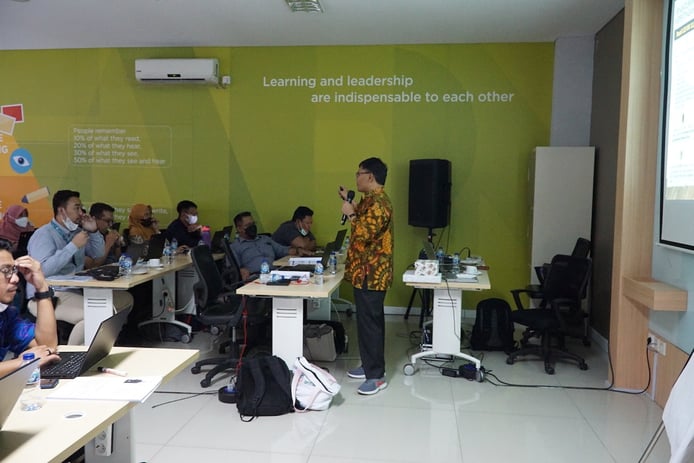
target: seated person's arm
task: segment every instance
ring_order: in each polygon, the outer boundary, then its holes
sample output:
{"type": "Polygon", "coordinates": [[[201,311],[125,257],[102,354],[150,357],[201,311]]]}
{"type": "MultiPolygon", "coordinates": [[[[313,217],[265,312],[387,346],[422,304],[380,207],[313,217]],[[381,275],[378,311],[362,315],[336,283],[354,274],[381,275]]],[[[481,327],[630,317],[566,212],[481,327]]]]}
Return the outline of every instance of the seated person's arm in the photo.
{"type": "Polygon", "coordinates": [[[300,248],[309,251],[315,251],[316,247],[316,243],[315,239],[310,236],[302,237],[304,236],[298,236],[292,240],[289,247],[300,248]]]}
{"type": "Polygon", "coordinates": [[[247,268],[243,267],[241,269],[240,267],[240,272],[241,280],[244,281],[249,279],[251,275],[251,273],[247,268]]]}
{"type": "MultiPolygon", "coordinates": [[[[37,300],[37,310],[35,327],[34,340],[30,343],[30,347],[38,345],[44,345],[49,347],[52,351],[56,350],[58,343],[57,329],[54,306],[51,297],[37,300]]],[[[41,269],[40,263],[36,260],[27,255],[19,258],[15,261],[19,271],[28,283],[34,286],[37,292],[44,293],[49,291],[49,286],[41,269]]]]}
{"type": "Polygon", "coordinates": [[[73,237],[72,241],[60,249],[55,244],[51,235],[47,233],[43,233],[43,228],[35,233],[28,245],[28,254],[41,263],[42,269],[45,275],[51,276],[59,274],[60,270],[69,263],[78,249],[86,244],[87,238],[87,232],[79,232],[73,237]],[[43,234],[37,236],[38,232],[43,234]]]}

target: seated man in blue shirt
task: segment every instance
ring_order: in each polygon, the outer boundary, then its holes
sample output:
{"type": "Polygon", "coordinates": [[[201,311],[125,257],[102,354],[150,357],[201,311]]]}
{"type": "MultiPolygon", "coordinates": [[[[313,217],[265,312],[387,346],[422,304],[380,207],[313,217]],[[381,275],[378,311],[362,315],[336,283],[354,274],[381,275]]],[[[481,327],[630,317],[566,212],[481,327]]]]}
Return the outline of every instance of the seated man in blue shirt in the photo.
{"type": "Polygon", "coordinates": [[[282,223],[272,235],[272,239],[278,243],[287,246],[291,246],[304,249],[310,251],[315,251],[316,247],[316,240],[311,231],[313,223],[313,211],[309,208],[305,206],[299,206],[295,211],[291,220],[282,223]]]}
{"type": "Polygon", "coordinates": [[[14,259],[11,252],[12,245],[8,240],[0,239],[0,360],[4,359],[8,351],[12,351],[18,358],[0,362],[0,376],[4,376],[22,365],[21,353],[33,352],[42,365],[58,360],[57,351],[58,340],[56,322],[50,291],[39,262],[28,256],[24,256],[14,259]],[[37,306],[36,323],[32,323],[20,316],[19,309],[12,305],[20,279],[17,273],[21,273],[26,281],[37,288],[39,296],[37,306]]]}
{"type": "Polygon", "coordinates": [[[252,274],[258,273],[263,260],[267,260],[269,264],[278,259],[287,255],[307,255],[307,252],[300,248],[285,246],[275,242],[270,237],[263,235],[258,235],[256,224],[250,212],[241,212],[234,217],[234,223],[237,229],[239,235],[231,244],[231,249],[240,267],[241,277],[244,281],[252,274]]]}
{"type": "MultiPolygon", "coordinates": [[[[104,236],[98,231],[95,219],[83,213],[79,192],[68,190],[60,190],[55,193],[52,200],[54,219],[34,232],[28,243],[28,255],[39,261],[46,277],[68,275],[83,270],[87,260],[96,259],[104,255],[105,247],[104,236]]],[[[59,299],[55,312],[56,319],[75,325],[68,339],[68,344],[84,344],[84,319],[82,290],[74,288],[56,288],[55,295],[59,299]]],[[[119,311],[132,306],[132,296],[126,291],[113,291],[113,306],[119,311]]],[[[31,284],[27,284],[27,294],[29,311],[36,316],[37,302],[34,298],[36,288],[31,284]]]]}
{"type": "Polygon", "coordinates": [[[177,206],[178,218],[171,222],[166,229],[167,240],[171,241],[175,238],[179,246],[186,246],[190,248],[197,246],[202,237],[202,227],[198,222],[198,216],[197,205],[193,202],[189,200],[184,200],[179,202],[177,206]]]}

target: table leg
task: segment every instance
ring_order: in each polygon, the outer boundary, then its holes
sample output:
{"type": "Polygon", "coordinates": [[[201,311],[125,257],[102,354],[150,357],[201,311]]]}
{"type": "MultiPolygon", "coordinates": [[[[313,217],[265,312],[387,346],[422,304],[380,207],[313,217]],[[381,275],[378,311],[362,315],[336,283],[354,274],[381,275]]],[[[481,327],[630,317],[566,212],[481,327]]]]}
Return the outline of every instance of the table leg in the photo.
{"type": "Polygon", "coordinates": [[[85,345],[89,345],[94,337],[102,321],[110,317],[114,314],[113,303],[113,294],[111,289],[99,288],[84,288],[83,293],[84,320],[85,330],[85,345]]]}
{"type": "Polygon", "coordinates": [[[303,355],[303,298],[295,298],[273,297],[272,310],[272,344],[273,354],[283,359],[289,368],[292,369],[296,358],[303,355]]]}
{"type": "Polygon", "coordinates": [[[458,289],[435,289],[433,296],[433,338],[432,349],[420,352],[411,356],[411,364],[405,365],[404,374],[413,374],[416,360],[425,357],[434,357],[438,355],[447,355],[464,359],[474,363],[479,372],[482,363],[476,358],[460,351],[461,316],[462,310],[462,291],[458,289]]]}

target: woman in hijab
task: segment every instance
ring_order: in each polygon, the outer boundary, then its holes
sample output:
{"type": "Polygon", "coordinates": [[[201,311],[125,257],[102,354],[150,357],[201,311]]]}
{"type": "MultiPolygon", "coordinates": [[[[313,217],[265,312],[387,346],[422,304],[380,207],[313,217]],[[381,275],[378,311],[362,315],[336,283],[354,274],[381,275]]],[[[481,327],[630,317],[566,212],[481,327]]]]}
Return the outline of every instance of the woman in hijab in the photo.
{"type": "Polygon", "coordinates": [[[13,251],[16,250],[17,245],[21,233],[32,231],[36,228],[29,222],[28,215],[28,211],[25,207],[18,205],[11,205],[8,209],[4,216],[3,220],[0,224],[0,238],[6,239],[12,243],[13,251]]]}
{"type": "Polygon", "coordinates": [[[148,243],[152,235],[159,233],[157,220],[153,218],[151,206],[143,204],[135,204],[131,209],[129,217],[129,226],[128,239],[131,244],[143,244],[148,243]]]}

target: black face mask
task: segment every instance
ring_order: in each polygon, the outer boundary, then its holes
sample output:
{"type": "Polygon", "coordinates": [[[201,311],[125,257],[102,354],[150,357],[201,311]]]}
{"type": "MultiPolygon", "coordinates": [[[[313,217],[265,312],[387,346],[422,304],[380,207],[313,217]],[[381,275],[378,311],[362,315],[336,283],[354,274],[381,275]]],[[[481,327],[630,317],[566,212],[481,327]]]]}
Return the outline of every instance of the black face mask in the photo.
{"type": "Polygon", "coordinates": [[[245,232],[247,236],[251,239],[254,239],[257,235],[257,228],[256,224],[251,224],[245,228],[245,232]]]}
{"type": "Polygon", "coordinates": [[[149,219],[143,219],[139,222],[145,227],[149,227],[152,225],[153,221],[150,217],[149,219]]]}

